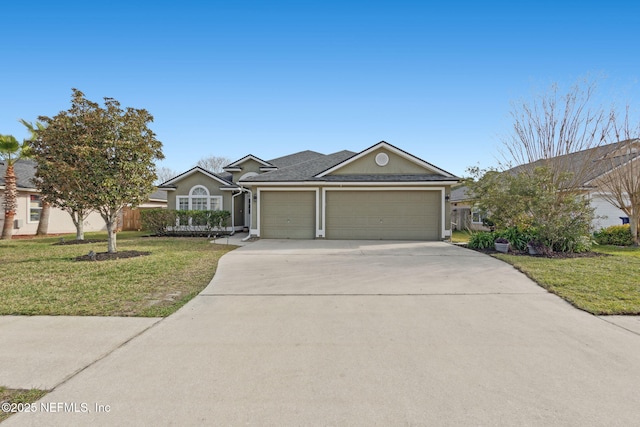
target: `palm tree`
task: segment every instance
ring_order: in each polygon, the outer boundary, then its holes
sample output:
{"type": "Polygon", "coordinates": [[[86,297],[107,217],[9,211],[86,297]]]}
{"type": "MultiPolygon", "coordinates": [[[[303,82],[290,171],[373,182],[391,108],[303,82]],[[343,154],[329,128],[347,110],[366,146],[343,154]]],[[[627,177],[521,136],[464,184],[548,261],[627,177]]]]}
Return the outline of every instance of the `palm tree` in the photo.
{"type": "Polygon", "coordinates": [[[5,213],[2,233],[0,239],[12,239],[14,219],[17,207],[17,191],[16,178],[14,170],[15,163],[20,159],[29,155],[28,143],[25,140],[21,145],[13,135],[0,135],[0,159],[6,167],[5,178],[4,205],[5,213]]]}
{"type": "MultiPolygon", "coordinates": [[[[42,210],[41,208],[36,235],[37,236],[46,236],[48,233],[48,229],[51,206],[44,197],[41,196],[42,210]]],[[[41,123],[37,121],[33,124],[23,119],[18,120],[26,127],[30,134],[28,141],[30,143],[37,138],[37,132],[45,129],[46,126],[41,123]]]]}

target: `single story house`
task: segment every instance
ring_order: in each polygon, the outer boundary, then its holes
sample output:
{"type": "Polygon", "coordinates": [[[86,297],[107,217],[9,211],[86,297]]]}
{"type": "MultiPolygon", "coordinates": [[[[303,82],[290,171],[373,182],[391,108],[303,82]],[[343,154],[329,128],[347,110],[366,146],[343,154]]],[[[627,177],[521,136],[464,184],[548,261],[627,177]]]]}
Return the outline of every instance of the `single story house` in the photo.
{"type": "Polygon", "coordinates": [[[214,173],[197,166],[161,184],[159,188],[168,192],[167,203],[169,209],[204,210],[228,210],[232,213],[228,231],[248,230],[252,236],[267,238],[311,239],[442,240],[451,235],[449,201],[451,186],[460,180],[456,176],[386,142],[382,141],[358,153],[345,150],[327,155],[312,151],[302,151],[267,161],[250,154],[226,166],[223,173],[214,173]]]}
{"type": "MultiPolygon", "coordinates": [[[[605,196],[607,190],[603,184],[603,180],[610,174],[622,168],[628,167],[631,162],[637,162],[640,158],[640,139],[622,141],[569,154],[546,160],[541,160],[509,169],[504,173],[517,173],[523,169],[543,166],[545,162],[553,162],[563,170],[573,173],[579,180],[577,184],[591,201],[595,216],[592,224],[594,231],[613,225],[620,225],[628,221],[627,214],[609,202],[605,196]],[[585,163],[589,165],[586,169],[582,167],[585,163]]],[[[482,224],[482,214],[475,208],[473,197],[466,186],[460,186],[451,191],[451,213],[454,230],[487,230],[482,224]]],[[[636,165],[636,170],[640,170],[636,165]]]]}
{"type": "MultiPolygon", "coordinates": [[[[18,197],[16,214],[14,220],[14,235],[35,235],[42,210],[42,201],[38,191],[33,184],[36,168],[36,163],[31,160],[23,160],[16,161],[14,168],[17,180],[18,197]]],[[[57,208],[51,208],[50,213],[48,230],[49,234],[58,234],[75,233],[76,229],[69,214],[64,210],[57,208]]],[[[98,213],[92,211],[84,221],[84,232],[106,231],[105,222],[98,213]]],[[[5,180],[6,166],[0,161],[0,230],[4,223],[4,211],[3,196],[5,188],[5,180]]],[[[154,207],[166,207],[166,192],[160,191],[153,194],[149,201],[141,206],[149,208],[154,207]]],[[[126,212],[123,212],[123,219],[126,219],[126,212]]]]}

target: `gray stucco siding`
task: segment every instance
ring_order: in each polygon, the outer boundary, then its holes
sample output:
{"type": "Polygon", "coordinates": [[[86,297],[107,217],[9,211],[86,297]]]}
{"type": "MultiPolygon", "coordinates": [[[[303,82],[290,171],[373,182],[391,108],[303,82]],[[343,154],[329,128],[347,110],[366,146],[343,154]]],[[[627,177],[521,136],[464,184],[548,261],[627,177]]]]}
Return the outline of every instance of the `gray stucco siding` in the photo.
{"type": "Polygon", "coordinates": [[[395,153],[381,148],[372,152],[341,167],[329,175],[367,174],[380,174],[384,175],[405,174],[433,174],[438,172],[426,168],[395,153]],[[389,160],[385,166],[379,166],[376,162],[376,156],[381,153],[387,154],[389,160]]]}
{"type": "Polygon", "coordinates": [[[261,174],[260,167],[264,165],[252,159],[248,159],[239,165],[243,170],[232,173],[234,183],[237,183],[240,179],[242,177],[248,173],[254,173],[261,174]]]}
{"type": "Polygon", "coordinates": [[[223,196],[223,205],[221,209],[231,211],[231,191],[224,191],[220,190],[222,183],[200,172],[196,172],[176,182],[176,189],[172,191],[167,191],[167,207],[170,209],[177,209],[176,198],[179,196],[188,196],[192,188],[196,186],[203,186],[208,190],[210,196],[223,196]]]}

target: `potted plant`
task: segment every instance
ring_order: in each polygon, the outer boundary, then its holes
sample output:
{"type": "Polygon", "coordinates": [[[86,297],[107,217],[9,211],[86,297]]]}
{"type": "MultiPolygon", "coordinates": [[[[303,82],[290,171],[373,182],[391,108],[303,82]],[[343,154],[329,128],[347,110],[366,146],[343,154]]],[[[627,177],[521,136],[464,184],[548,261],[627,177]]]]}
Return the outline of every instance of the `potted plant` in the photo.
{"type": "Polygon", "coordinates": [[[494,242],[496,251],[504,253],[507,253],[509,250],[509,245],[510,245],[508,240],[502,237],[498,237],[494,242]]]}

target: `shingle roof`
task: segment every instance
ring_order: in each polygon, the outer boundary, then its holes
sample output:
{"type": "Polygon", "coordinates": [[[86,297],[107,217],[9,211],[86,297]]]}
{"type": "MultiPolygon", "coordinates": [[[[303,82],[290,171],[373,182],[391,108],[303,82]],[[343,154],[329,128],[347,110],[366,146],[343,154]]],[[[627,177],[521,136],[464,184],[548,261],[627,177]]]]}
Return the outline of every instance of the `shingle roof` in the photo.
{"type": "MultiPolygon", "coordinates": [[[[19,160],[13,165],[17,180],[17,187],[20,189],[30,189],[35,188],[33,181],[35,175],[36,163],[31,160],[19,160]]],[[[6,166],[4,162],[0,162],[0,186],[4,187],[5,183],[6,166]]]]}
{"type": "Polygon", "coordinates": [[[301,159],[307,158],[308,159],[288,166],[281,167],[277,170],[248,178],[245,182],[266,182],[301,181],[314,180],[315,175],[330,167],[343,161],[357,153],[346,150],[328,155],[324,155],[313,152],[301,152],[294,155],[301,159]],[[316,155],[307,154],[299,155],[302,153],[312,153],[316,155]]]}
{"type": "Polygon", "coordinates": [[[161,190],[155,190],[149,197],[149,199],[156,200],[160,200],[167,201],[167,191],[161,190]]]}
{"type": "Polygon", "coordinates": [[[545,159],[522,165],[517,166],[506,171],[512,173],[517,173],[534,168],[543,166],[546,164],[556,164],[563,170],[572,173],[577,174],[582,172],[584,175],[580,179],[579,185],[588,186],[591,181],[618,166],[634,158],[640,156],[640,149],[636,152],[626,156],[616,155],[617,152],[631,145],[637,147],[640,140],[626,140],[560,156],[550,159],[545,159]],[[590,163],[590,167],[584,168],[585,161],[590,163]]]}
{"type": "Polygon", "coordinates": [[[320,153],[309,150],[298,152],[290,155],[284,156],[268,161],[270,163],[279,168],[283,168],[321,157],[324,157],[325,155],[320,153]]]}
{"type": "MultiPolygon", "coordinates": [[[[517,166],[506,171],[506,172],[515,174],[554,162],[567,172],[578,173],[584,171],[584,175],[578,184],[583,187],[589,187],[591,182],[595,179],[616,167],[634,158],[640,157],[640,140],[626,140],[556,157],[556,158],[541,160],[526,164],[517,166]],[[626,155],[617,155],[619,151],[629,147],[631,144],[638,149],[637,152],[626,155]],[[592,166],[588,168],[583,168],[584,162],[589,162],[592,166]]],[[[452,190],[451,195],[451,202],[473,199],[473,195],[469,193],[469,188],[465,185],[452,190]]]]}
{"type": "Polygon", "coordinates": [[[471,196],[469,193],[469,188],[466,186],[461,186],[451,190],[450,198],[451,202],[456,202],[464,200],[467,200],[471,198],[471,196]]]}

